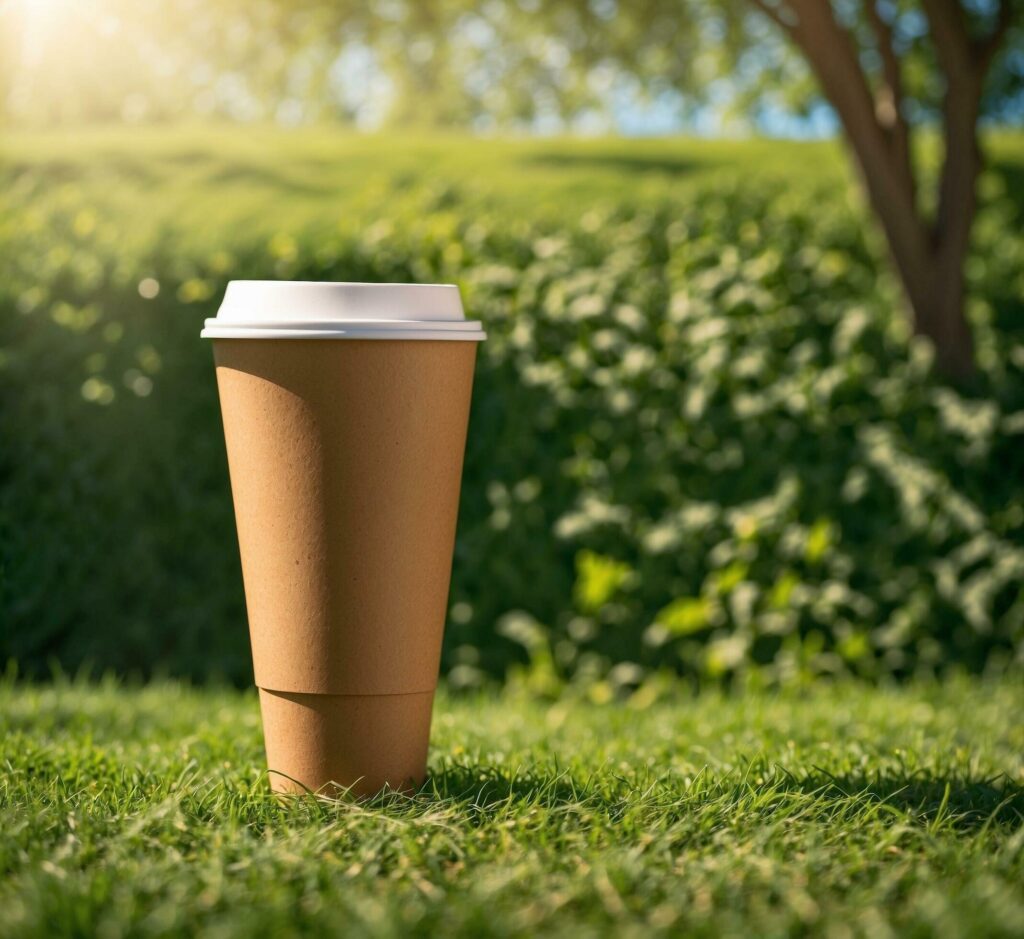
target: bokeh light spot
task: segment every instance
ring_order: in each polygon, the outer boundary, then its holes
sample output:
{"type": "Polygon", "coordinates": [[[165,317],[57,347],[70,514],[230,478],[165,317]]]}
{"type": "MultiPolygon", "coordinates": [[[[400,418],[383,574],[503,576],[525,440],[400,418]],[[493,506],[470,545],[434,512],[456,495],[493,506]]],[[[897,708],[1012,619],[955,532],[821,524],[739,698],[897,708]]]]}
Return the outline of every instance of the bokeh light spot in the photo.
{"type": "Polygon", "coordinates": [[[96,376],[93,376],[86,380],[81,387],[81,395],[87,401],[102,405],[108,405],[113,402],[115,395],[114,388],[105,380],[96,376]]]}
{"type": "Polygon", "coordinates": [[[159,293],[160,289],[160,285],[158,281],[151,277],[146,277],[139,282],[138,287],[138,292],[141,297],[145,299],[154,299],[159,293]]]}

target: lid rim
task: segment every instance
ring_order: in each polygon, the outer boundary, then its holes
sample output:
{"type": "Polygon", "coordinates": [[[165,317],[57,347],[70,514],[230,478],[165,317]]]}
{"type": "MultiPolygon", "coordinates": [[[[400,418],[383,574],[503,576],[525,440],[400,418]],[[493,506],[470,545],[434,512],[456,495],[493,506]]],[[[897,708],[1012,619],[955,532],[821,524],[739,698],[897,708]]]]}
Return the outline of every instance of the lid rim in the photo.
{"type": "Polygon", "coordinates": [[[355,340],[392,341],[486,341],[487,335],[483,330],[446,332],[429,330],[387,331],[383,330],[349,331],[338,330],[330,331],[251,329],[236,329],[212,327],[201,332],[200,339],[233,339],[253,341],[264,340],[355,340]]]}
{"type": "Polygon", "coordinates": [[[234,280],[229,282],[216,316],[205,320],[201,338],[319,338],[430,339],[439,338],[483,340],[487,337],[479,321],[466,320],[458,287],[453,284],[399,284],[321,281],[276,281],[234,280]]]}
{"type": "Polygon", "coordinates": [[[204,320],[204,327],[251,329],[286,329],[290,330],[313,329],[331,330],[341,328],[353,328],[386,329],[395,331],[419,329],[454,331],[479,329],[483,324],[478,320],[379,319],[342,319],[330,320],[320,319],[314,320],[224,319],[213,317],[204,320]]]}
{"type": "Polygon", "coordinates": [[[269,279],[232,279],[227,284],[259,285],[263,287],[270,285],[286,287],[346,287],[380,289],[398,287],[453,288],[458,289],[458,285],[452,282],[380,282],[293,280],[269,279]]]}

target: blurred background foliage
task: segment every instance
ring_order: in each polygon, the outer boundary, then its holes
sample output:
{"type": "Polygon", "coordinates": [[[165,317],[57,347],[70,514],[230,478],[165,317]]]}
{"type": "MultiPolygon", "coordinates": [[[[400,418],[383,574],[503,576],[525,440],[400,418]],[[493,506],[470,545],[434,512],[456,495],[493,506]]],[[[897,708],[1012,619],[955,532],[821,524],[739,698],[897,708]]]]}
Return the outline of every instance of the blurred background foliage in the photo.
{"type": "MultiPolygon", "coordinates": [[[[803,60],[750,0],[453,0],[163,0],[0,0],[3,19],[0,48],[0,98],[8,121],[34,126],[116,120],[134,123],[201,117],[240,121],[273,120],[292,125],[329,120],[366,128],[446,125],[471,129],[663,131],[688,125],[706,131],[751,126],[772,132],[807,128],[792,118],[803,117],[819,130],[834,123],[803,60]]],[[[923,11],[916,0],[888,0],[882,14],[900,27],[897,43],[910,122],[940,113],[944,88],[923,11]]],[[[1011,22],[1006,52],[994,63],[981,113],[999,122],[1020,124],[1024,107],[1024,34],[1019,15],[1011,22]]],[[[835,4],[838,15],[864,49],[865,69],[876,68],[880,51],[856,1],[835,4]]],[[[972,32],[983,35],[999,0],[970,0],[962,5],[972,32]]]]}
{"type": "MultiPolygon", "coordinates": [[[[1024,136],[992,131],[968,276],[979,373],[968,387],[943,384],[930,369],[932,350],[894,314],[902,299],[834,142],[491,138],[413,129],[424,124],[488,130],[723,129],[740,115],[748,127],[813,135],[832,127],[799,62],[738,4],[683,3],[669,30],[662,4],[558,4],[137,2],[130,4],[19,0],[4,7],[0,84],[7,127],[0,146],[0,654],[36,675],[57,664],[246,681],[251,677],[237,548],[210,350],[197,336],[230,278],[455,282],[490,336],[480,351],[443,667],[453,687],[471,686],[522,668],[539,689],[578,677],[611,696],[663,670],[710,682],[754,672],[776,682],[844,671],[873,678],[955,667],[982,670],[1024,659],[1024,136]],[[330,120],[388,132],[276,127],[330,120]],[[486,25],[507,40],[497,55],[486,25]]],[[[991,91],[990,117],[1019,120],[1021,50],[1012,44],[991,91]]],[[[914,106],[934,108],[936,91],[922,80],[914,106]]],[[[917,157],[926,169],[935,162],[927,139],[917,157]]]]}

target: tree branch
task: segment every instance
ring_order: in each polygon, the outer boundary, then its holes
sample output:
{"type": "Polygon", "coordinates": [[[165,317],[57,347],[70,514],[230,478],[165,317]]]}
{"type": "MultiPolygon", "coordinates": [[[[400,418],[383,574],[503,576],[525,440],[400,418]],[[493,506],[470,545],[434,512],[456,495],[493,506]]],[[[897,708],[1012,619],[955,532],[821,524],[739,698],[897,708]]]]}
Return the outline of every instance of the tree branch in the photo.
{"type": "Polygon", "coordinates": [[[785,19],[783,9],[764,0],[750,0],[761,12],[767,16],[780,28],[788,34],[792,34],[794,29],[793,24],[785,19]]]}
{"type": "Polygon", "coordinates": [[[898,104],[902,99],[902,77],[900,64],[895,54],[893,39],[893,30],[890,24],[886,22],[879,12],[877,4],[874,0],[864,0],[864,6],[868,22],[875,36],[880,56],[882,60],[884,81],[888,87],[898,114],[898,104]]]}
{"type": "Polygon", "coordinates": [[[933,41],[945,82],[943,101],[943,126],[944,154],[938,189],[937,211],[931,230],[931,250],[939,257],[945,259],[957,258],[960,265],[967,249],[970,227],[976,208],[976,181],[981,168],[981,156],[977,140],[977,122],[984,80],[975,45],[971,38],[965,13],[958,0],[923,0],[933,41]]]}
{"type": "Polygon", "coordinates": [[[955,76],[962,76],[974,70],[974,54],[963,9],[958,0],[922,0],[929,23],[931,36],[935,46],[941,68],[948,78],[955,76]]]}
{"type": "Polygon", "coordinates": [[[975,53],[978,68],[982,77],[986,75],[992,62],[1002,45],[1013,19],[1012,0],[1000,0],[996,22],[991,33],[976,44],[975,53]]]}
{"type": "Polygon", "coordinates": [[[884,85],[889,99],[876,100],[876,116],[881,124],[888,132],[900,170],[905,176],[905,181],[912,191],[916,188],[910,160],[910,141],[909,128],[902,107],[904,98],[901,66],[895,51],[892,26],[882,17],[875,0],[863,0],[867,19],[876,39],[880,56],[882,60],[884,85]]]}
{"type": "Polygon", "coordinates": [[[928,253],[927,230],[918,212],[909,159],[898,158],[888,128],[882,126],[876,113],[876,102],[850,32],[836,19],[830,0],[788,0],[788,6],[797,16],[791,31],[791,38],[807,59],[825,94],[841,121],[846,139],[855,157],[871,204],[883,225],[897,266],[903,273],[911,298],[922,296],[928,288],[923,273],[928,253]]]}

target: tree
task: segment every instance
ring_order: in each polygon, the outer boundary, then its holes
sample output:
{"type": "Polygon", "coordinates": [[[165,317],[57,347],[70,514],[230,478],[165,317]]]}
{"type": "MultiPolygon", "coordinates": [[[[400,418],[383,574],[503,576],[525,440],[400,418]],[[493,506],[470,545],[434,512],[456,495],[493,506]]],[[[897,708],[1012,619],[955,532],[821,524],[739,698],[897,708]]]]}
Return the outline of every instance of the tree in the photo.
{"type": "Polygon", "coordinates": [[[967,378],[974,368],[973,344],[965,312],[965,263],[976,206],[976,183],[982,164],[977,129],[986,77],[1014,18],[1010,0],[1000,0],[992,15],[972,14],[956,0],[922,0],[943,84],[941,115],[943,158],[933,216],[924,213],[911,150],[911,131],[897,31],[901,13],[894,2],[862,0],[861,9],[881,68],[872,84],[859,56],[857,23],[843,24],[829,0],[750,0],[776,24],[805,57],[839,120],[847,143],[859,169],[868,200],[885,233],[889,251],[911,309],[913,330],[934,342],[938,367],[953,378],[967,378]],[[992,20],[980,29],[972,20],[992,20]]]}
{"type": "Polygon", "coordinates": [[[750,109],[781,88],[797,92],[788,101],[808,101],[802,77],[751,21],[750,10],[770,21],[811,72],[820,93],[834,111],[861,178],[869,206],[879,222],[907,302],[913,330],[933,342],[938,370],[955,379],[967,379],[974,370],[973,342],[965,310],[965,262],[977,206],[976,183],[983,164],[977,129],[981,117],[1019,112],[1024,65],[1024,54],[998,57],[1010,37],[1019,44],[1021,0],[724,0],[635,0],[629,3],[606,0],[563,0],[535,5],[530,12],[530,28],[556,35],[572,49],[574,60],[585,69],[609,64],[655,88],[674,88],[683,100],[698,98],[707,79],[707,48],[716,49],[710,73],[729,76],[750,109]],[[942,161],[936,184],[931,187],[916,155],[915,139],[921,130],[940,132],[942,161]]]}

